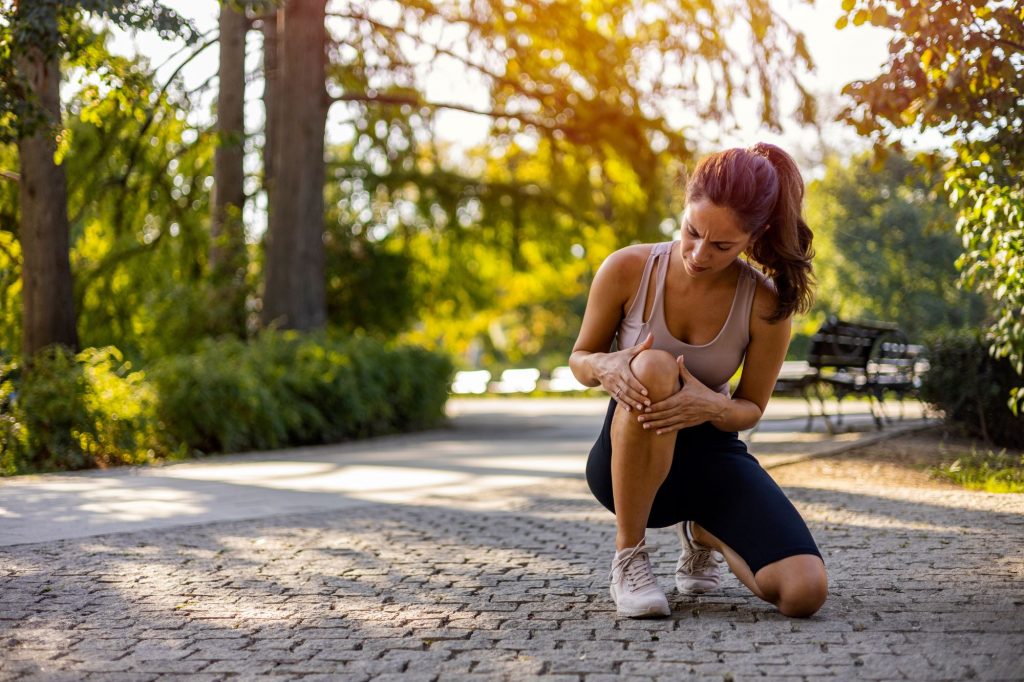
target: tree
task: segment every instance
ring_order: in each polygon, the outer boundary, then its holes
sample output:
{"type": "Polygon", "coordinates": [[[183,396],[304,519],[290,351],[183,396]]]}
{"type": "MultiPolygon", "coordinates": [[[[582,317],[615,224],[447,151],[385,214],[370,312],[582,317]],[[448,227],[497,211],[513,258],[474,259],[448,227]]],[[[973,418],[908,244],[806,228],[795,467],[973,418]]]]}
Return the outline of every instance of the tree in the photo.
{"type": "Polygon", "coordinates": [[[325,0],[290,0],[279,12],[278,38],[280,42],[279,56],[277,117],[288,120],[290,126],[274,137],[273,159],[274,175],[270,198],[262,318],[264,324],[304,330],[319,328],[326,323],[325,271],[323,242],[324,134],[327,113],[325,0]]]}
{"type": "Polygon", "coordinates": [[[16,54],[17,76],[26,87],[26,95],[36,102],[42,121],[33,132],[19,137],[20,188],[19,199],[21,218],[19,234],[23,257],[23,352],[30,356],[48,345],[61,344],[73,350],[78,348],[68,248],[67,189],[64,173],[55,161],[57,136],[62,127],[59,94],[60,80],[60,54],[43,40],[33,41],[33,35],[47,36],[58,33],[58,7],[56,2],[23,3],[15,4],[14,23],[27,29],[19,33],[11,50],[16,54]]]}
{"type": "Polygon", "coordinates": [[[237,336],[245,338],[246,330],[245,289],[244,283],[247,261],[243,212],[245,201],[243,161],[245,136],[244,119],[245,67],[245,43],[249,23],[244,7],[227,0],[222,0],[219,19],[219,55],[217,117],[218,143],[214,160],[214,184],[212,205],[210,263],[214,294],[231,322],[225,323],[237,336]]]}
{"type": "Polygon", "coordinates": [[[59,97],[61,79],[60,60],[69,48],[63,31],[82,10],[109,17],[119,24],[138,28],[153,27],[164,34],[187,29],[187,24],[153,0],[144,3],[125,0],[23,0],[3,9],[0,18],[0,102],[5,106],[0,115],[0,141],[17,140],[20,166],[19,193],[20,222],[19,237],[22,253],[23,353],[29,357],[48,345],[61,344],[73,349],[78,347],[69,252],[66,176],[59,162],[58,142],[63,128],[59,97]]]}
{"type": "MultiPolygon", "coordinates": [[[[1024,5],[998,0],[955,0],[921,3],[910,0],[844,0],[840,28],[867,22],[893,30],[888,61],[878,78],[848,84],[844,90],[854,101],[843,117],[874,142],[877,150],[903,148],[897,136],[907,131],[936,131],[951,141],[953,155],[925,154],[922,160],[943,167],[950,204],[959,211],[957,229],[963,237],[964,250],[957,262],[963,284],[990,296],[995,306],[995,319],[989,327],[991,350],[996,357],[1008,357],[1019,375],[1024,373],[1024,243],[1024,79],[1024,5]]],[[[1024,387],[1017,388],[1011,401],[1015,409],[1024,396],[1024,387]]]]}
{"type": "Polygon", "coordinates": [[[264,81],[264,90],[263,94],[264,114],[262,159],[263,163],[263,188],[269,198],[271,194],[271,187],[273,183],[273,151],[275,147],[276,131],[279,127],[277,120],[277,107],[275,103],[280,99],[274,95],[279,86],[278,69],[278,46],[277,33],[279,9],[275,6],[271,5],[263,8],[258,20],[263,40],[262,68],[264,81]]]}

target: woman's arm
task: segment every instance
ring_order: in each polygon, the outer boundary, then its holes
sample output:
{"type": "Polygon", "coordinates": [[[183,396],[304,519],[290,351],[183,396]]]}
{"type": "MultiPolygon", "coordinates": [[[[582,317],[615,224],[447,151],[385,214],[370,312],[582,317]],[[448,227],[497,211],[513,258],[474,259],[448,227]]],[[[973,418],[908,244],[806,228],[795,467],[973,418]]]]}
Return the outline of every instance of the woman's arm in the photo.
{"type": "Polygon", "coordinates": [[[775,308],[776,294],[766,286],[758,284],[750,322],[750,340],[745,356],[740,382],[731,400],[722,395],[721,411],[709,420],[722,431],[738,431],[754,427],[760,419],[770,398],[789,345],[791,333],[791,317],[770,324],[766,319],[775,308]]]}
{"type": "Polygon", "coordinates": [[[622,249],[613,253],[602,263],[591,286],[580,332],[569,360],[569,365],[578,381],[588,386],[602,385],[613,395],[626,402],[627,408],[650,404],[646,390],[629,369],[629,362],[644,345],[643,343],[631,349],[621,349],[613,354],[608,352],[632,291],[636,285],[646,257],[643,246],[622,249]]]}

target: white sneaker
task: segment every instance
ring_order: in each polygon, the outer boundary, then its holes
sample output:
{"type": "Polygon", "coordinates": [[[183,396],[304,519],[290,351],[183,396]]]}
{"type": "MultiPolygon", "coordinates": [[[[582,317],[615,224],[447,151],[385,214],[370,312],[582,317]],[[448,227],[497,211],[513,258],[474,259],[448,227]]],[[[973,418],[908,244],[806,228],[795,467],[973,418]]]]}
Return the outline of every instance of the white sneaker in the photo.
{"type": "Polygon", "coordinates": [[[666,596],[659,586],[652,570],[648,553],[657,547],[645,545],[644,539],[637,546],[617,551],[612,562],[610,578],[610,593],[620,615],[632,618],[642,618],[668,616],[670,611],[666,596]]]}
{"type": "Polygon", "coordinates": [[[679,592],[687,594],[701,594],[715,589],[719,586],[721,578],[721,567],[725,560],[721,553],[699,544],[693,539],[689,521],[684,521],[675,526],[682,545],[682,551],[678,560],[675,575],[676,586],[679,592]]]}

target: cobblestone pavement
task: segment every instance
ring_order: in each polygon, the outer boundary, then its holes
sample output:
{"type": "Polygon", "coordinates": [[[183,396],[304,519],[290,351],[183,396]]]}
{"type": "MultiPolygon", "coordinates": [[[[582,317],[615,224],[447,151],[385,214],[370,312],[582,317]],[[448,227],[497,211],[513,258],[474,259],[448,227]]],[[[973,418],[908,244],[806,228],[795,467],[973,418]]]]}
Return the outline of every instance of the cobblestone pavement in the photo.
{"type": "MultiPolygon", "coordinates": [[[[596,505],[579,476],[568,475],[461,499],[427,496],[413,503],[362,503],[343,509],[0,547],[0,680],[301,679],[357,680],[540,679],[596,682],[613,679],[803,679],[1024,680],[1024,495],[992,495],[944,489],[899,488],[880,481],[827,480],[786,490],[809,523],[830,567],[831,597],[812,619],[787,619],[753,596],[730,575],[717,594],[696,598],[668,592],[674,613],[666,620],[617,619],[606,588],[613,533],[612,516],[596,505]]],[[[669,530],[654,531],[656,573],[669,588],[678,544],[669,530]]]]}

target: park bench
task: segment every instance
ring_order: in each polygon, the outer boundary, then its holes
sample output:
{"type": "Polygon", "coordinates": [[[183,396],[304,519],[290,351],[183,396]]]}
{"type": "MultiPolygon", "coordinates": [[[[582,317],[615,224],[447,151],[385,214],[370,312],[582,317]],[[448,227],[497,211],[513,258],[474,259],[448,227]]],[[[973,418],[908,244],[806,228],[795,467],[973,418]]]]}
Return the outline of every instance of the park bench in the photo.
{"type": "Polygon", "coordinates": [[[829,385],[837,401],[836,424],[841,425],[843,418],[841,405],[847,395],[865,395],[869,398],[871,414],[879,429],[892,420],[885,412],[884,404],[888,395],[896,395],[900,404],[900,419],[903,419],[903,400],[914,393],[920,384],[918,373],[926,367],[922,358],[923,347],[910,342],[897,325],[885,322],[854,322],[841,320],[833,316],[826,320],[812,338],[805,363],[784,363],[773,393],[784,395],[799,395],[808,402],[808,431],[816,415],[823,418],[829,433],[835,433],[835,428],[826,409],[822,388],[829,385]],[[812,403],[812,392],[821,410],[815,410],[812,403]]]}
{"type": "Polygon", "coordinates": [[[491,373],[486,370],[457,371],[450,391],[455,394],[481,394],[486,393],[491,377],[491,373]]]}
{"type": "Polygon", "coordinates": [[[589,388],[577,381],[568,365],[554,368],[548,380],[540,380],[540,371],[533,368],[510,369],[503,371],[498,381],[491,381],[492,374],[486,370],[456,371],[451,387],[451,393],[458,395],[483,394],[488,392],[505,394],[516,393],[529,393],[538,388],[546,391],[559,393],[585,391],[589,388]]]}
{"type": "Polygon", "coordinates": [[[553,369],[548,380],[541,382],[541,387],[550,392],[570,392],[585,391],[589,388],[578,381],[569,366],[560,366],[553,369]]]}
{"type": "Polygon", "coordinates": [[[502,372],[499,380],[488,385],[488,391],[496,393],[506,394],[513,393],[531,393],[536,389],[541,372],[535,368],[517,368],[515,369],[507,369],[502,372]]]}

